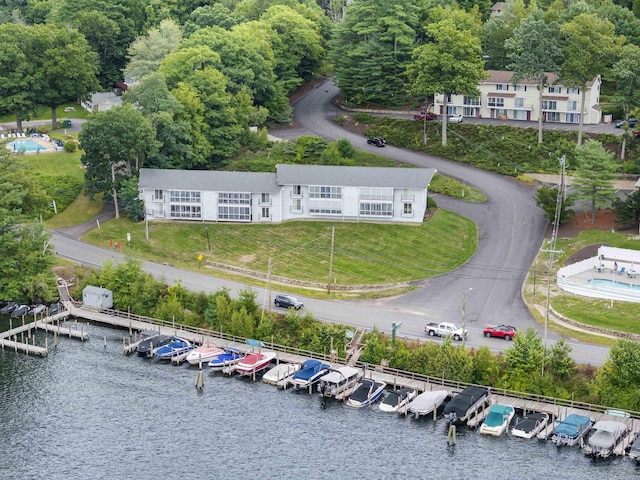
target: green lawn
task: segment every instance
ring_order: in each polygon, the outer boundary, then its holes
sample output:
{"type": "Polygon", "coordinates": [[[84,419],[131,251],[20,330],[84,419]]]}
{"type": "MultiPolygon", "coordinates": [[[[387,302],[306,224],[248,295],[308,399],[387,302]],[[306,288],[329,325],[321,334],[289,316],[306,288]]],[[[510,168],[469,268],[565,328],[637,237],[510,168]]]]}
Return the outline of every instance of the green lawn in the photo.
{"type": "Polygon", "coordinates": [[[58,175],[70,175],[75,177],[84,182],[84,169],[80,163],[81,154],[80,150],[73,153],[61,152],[44,153],[37,155],[26,155],[22,157],[23,161],[38,174],[55,176],[58,175]]]}
{"type": "MultiPolygon", "coordinates": [[[[70,119],[85,119],[89,117],[90,113],[85,110],[82,106],[74,102],[62,105],[56,108],[56,112],[58,120],[62,120],[63,118],[70,119]],[[65,112],[65,108],[73,108],[76,110],[69,112],[65,112]]],[[[30,120],[51,120],[51,109],[48,107],[39,107],[35,113],[31,116],[30,120]]],[[[15,114],[9,114],[0,116],[0,123],[15,122],[16,120],[15,114]]]]}
{"type": "Polygon", "coordinates": [[[437,210],[431,219],[418,226],[363,223],[289,222],[277,225],[245,225],[160,222],[150,225],[150,241],[144,241],[144,222],[135,224],[125,219],[111,221],[88,233],[82,240],[103,246],[119,240],[123,254],[129,251],[135,256],[194,269],[198,268],[198,255],[203,254],[203,266],[209,261],[236,266],[267,274],[269,258],[272,258],[272,276],[326,284],[328,277],[332,226],[336,226],[332,278],[338,285],[387,285],[429,277],[453,270],[464,264],[474,254],[477,244],[477,230],[473,222],[450,212],[437,210]],[[208,229],[211,252],[207,253],[207,238],[205,225],[208,229]],[[130,251],[126,241],[127,232],[131,234],[130,251]]]}

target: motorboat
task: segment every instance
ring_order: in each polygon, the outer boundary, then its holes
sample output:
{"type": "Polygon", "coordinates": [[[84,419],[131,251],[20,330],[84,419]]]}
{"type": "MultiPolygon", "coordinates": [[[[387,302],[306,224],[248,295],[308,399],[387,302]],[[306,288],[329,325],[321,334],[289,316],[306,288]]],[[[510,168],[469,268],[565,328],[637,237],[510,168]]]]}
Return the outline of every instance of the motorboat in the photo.
{"type": "Polygon", "coordinates": [[[193,349],[187,356],[185,360],[192,365],[197,365],[202,364],[206,365],[209,361],[220,354],[225,353],[223,348],[217,346],[213,343],[209,342],[205,342],[204,344],[193,349]]]}
{"type": "Polygon", "coordinates": [[[14,309],[10,314],[14,317],[20,317],[28,313],[30,307],[27,305],[20,305],[14,309]]]}
{"type": "Polygon", "coordinates": [[[448,396],[448,392],[444,390],[437,390],[433,391],[426,391],[417,396],[412,402],[408,404],[407,408],[415,417],[417,419],[422,415],[428,415],[438,408],[448,396]]]}
{"type": "Polygon", "coordinates": [[[379,405],[379,409],[384,412],[398,412],[402,408],[409,404],[417,395],[417,390],[410,388],[399,388],[401,389],[388,393],[379,405]]]}
{"type": "Polygon", "coordinates": [[[297,363],[280,363],[269,370],[265,372],[262,378],[264,382],[268,384],[280,386],[284,385],[287,381],[287,379],[297,372],[301,368],[301,364],[297,363]]]}
{"type": "Polygon", "coordinates": [[[378,382],[371,379],[361,379],[357,387],[347,400],[346,405],[355,408],[360,408],[369,406],[376,402],[382,395],[386,386],[386,382],[378,382]]]}
{"type": "Polygon", "coordinates": [[[64,305],[60,302],[55,302],[48,307],[47,311],[47,315],[51,316],[56,314],[60,312],[64,309],[64,305]]]}
{"type": "Polygon", "coordinates": [[[162,346],[155,348],[153,352],[155,356],[159,357],[161,359],[170,359],[173,357],[184,354],[190,351],[194,348],[193,344],[187,340],[179,337],[173,336],[170,342],[162,346]]]}
{"type": "Polygon", "coordinates": [[[342,366],[331,370],[321,378],[316,388],[322,397],[330,397],[340,401],[352,394],[355,390],[362,375],[362,370],[348,366],[342,366]]]}
{"type": "Polygon", "coordinates": [[[289,382],[295,389],[304,389],[314,384],[323,376],[329,372],[330,365],[314,359],[309,359],[302,363],[301,369],[292,376],[289,382]]]}
{"type": "Polygon", "coordinates": [[[571,446],[576,445],[591,429],[593,424],[593,420],[586,416],[575,414],[569,414],[565,419],[556,422],[553,434],[551,440],[559,447],[564,445],[571,446]]]}
{"type": "Polygon", "coordinates": [[[595,458],[608,458],[613,452],[627,437],[631,432],[625,423],[614,421],[606,421],[602,420],[595,423],[592,428],[592,432],[584,449],[585,455],[590,455],[595,458]]]}
{"type": "Polygon", "coordinates": [[[247,355],[237,363],[235,371],[241,375],[252,375],[260,372],[266,369],[276,357],[276,353],[271,351],[261,352],[251,353],[247,355]]]}
{"type": "Polygon", "coordinates": [[[137,351],[138,355],[144,357],[149,357],[153,355],[154,349],[167,344],[172,340],[172,336],[161,335],[156,332],[153,332],[157,334],[151,336],[144,339],[138,344],[137,351]]]}
{"type": "Polygon", "coordinates": [[[3,314],[7,315],[12,313],[19,305],[17,302],[9,301],[5,306],[0,309],[0,313],[3,314]]]}
{"type": "Polygon", "coordinates": [[[490,394],[488,389],[477,386],[469,386],[455,396],[444,408],[444,415],[450,423],[465,422],[470,419],[473,414],[480,409],[486,406],[490,403],[490,394]]]}
{"type": "Polygon", "coordinates": [[[542,431],[547,426],[549,418],[549,414],[542,412],[544,413],[531,413],[526,415],[515,424],[511,431],[512,435],[515,437],[523,438],[527,439],[532,438],[542,431]]]}
{"type": "Polygon", "coordinates": [[[514,407],[509,405],[503,405],[495,404],[490,407],[488,414],[480,428],[480,434],[484,434],[496,436],[499,436],[507,430],[512,419],[515,413],[514,407]]]}
{"type": "Polygon", "coordinates": [[[230,366],[235,365],[243,359],[245,355],[239,350],[236,348],[228,347],[224,348],[224,352],[211,359],[208,364],[212,371],[220,371],[224,368],[230,366]]]}
{"type": "Polygon", "coordinates": [[[637,461],[635,462],[640,462],[640,434],[636,433],[628,454],[631,459],[637,461]]]}
{"type": "Polygon", "coordinates": [[[28,316],[33,316],[38,315],[46,310],[46,306],[43,304],[36,304],[32,308],[31,307],[27,313],[28,316]]]}

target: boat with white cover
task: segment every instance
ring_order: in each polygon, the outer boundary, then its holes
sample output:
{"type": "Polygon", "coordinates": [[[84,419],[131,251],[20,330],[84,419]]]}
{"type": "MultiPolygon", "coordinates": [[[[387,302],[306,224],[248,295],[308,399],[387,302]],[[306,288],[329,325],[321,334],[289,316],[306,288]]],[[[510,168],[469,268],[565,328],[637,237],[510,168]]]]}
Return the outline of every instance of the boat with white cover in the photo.
{"type": "Polygon", "coordinates": [[[341,400],[352,394],[358,385],[359,380],[362,376],[362,370],[348,366],[343,366],[331,370],[321,378],[318,384],[317,389],[321,396],[326,397],[332,397],[337,400],[341,400]]]}
{"type": "Polygon", "coordinates": [[[347,400],[346,405],[355,408],[360,408],[369,406],[376,402],[382,395],[386,386],[386,382],[378,382],[371,379],[361,379],[357,387],[347,400]]]}
{"type": "Polygon", "coordinates": [[[495,404],[490,407],[488,415],[480,427],[480,434],[484,434],[496,436],[499,436],[506,431],[515,413],[514,407],[509,405],[503,405],[495,404]]]}
{"type": "Polygon", "coordinates": [[[440,406],[448,396],[448,392],[444,390],[436,390],[432,391],[426,391],[418,395],[412,402],[408,404],[408,409],[415,417],[417,419],[421,416],[430,414],[440,406]]]}
{"type": "Polygon", "coordinates": [[[511,431],[512,435],[515,437],[523,438],[527,439],[532,438],[542,431],[548,425],[549,415],[543,412],[541,413],[531,413],[526,415],[515,424],[511,431]]]}
{"type": "Polygon", "coordinates": [[[280,363],[270,369],[264,374],[262,378],[265,383],[272,385],[282,386],[286,381],[290,377],[297,372],[301,368],[301,364],[297,363],[280,363]]]}
{"type": "Polygon", "coordinates": [[[197,347],[190,352],[185,359],[189,364],[194,365],[199,365],[201,362],[204,366],[212,359],[220,354],[224,353],[224,349],[215,345],[214,343],[210,342],[206,342],[202,345],[197,347]]]}
{"type": "Polygon", "coordinates": [[[587,443],[584,448],[585,455],[590,455],[594,457],[607,458],[612,454],[618,445],[625,440],[631,432],[625,423],[614,421],[603,421],[596,422],[592,428],[593,431],[590,436],[587,443]]]}
{"type": "Polygon", "coordinates": [[[586,416],[575,414],[569,414],[565,419],[556,422],[555,425],[554,432],[551,439],[559,448],[564,445],[571,446],[576,445],[591,429],[593,424],[593,420],[586,416]]]}
{"type": "Polygon", "coordinates": [[[417,396],[417,390],[412,388],[405,388],[407,387],[388,393],[379,405],[379,409],[384,412],[397,412],[411,402],[417,396]]]}

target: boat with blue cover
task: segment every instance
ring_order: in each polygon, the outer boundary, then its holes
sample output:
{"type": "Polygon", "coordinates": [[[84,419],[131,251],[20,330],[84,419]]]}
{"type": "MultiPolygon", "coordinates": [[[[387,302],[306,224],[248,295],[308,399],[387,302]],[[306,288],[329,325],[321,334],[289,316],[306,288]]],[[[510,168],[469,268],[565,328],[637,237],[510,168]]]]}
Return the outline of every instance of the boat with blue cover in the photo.
{"type": "Polygon", "coordinates": [[[507,430],[509,424],[515,413],[513,406],[507,405],[500,405],[496,404],[491,406],[487,416],[480,428],[480,434],[486,434],[495,436],[499,436],[507,430]]]}
{"type": "Polygon", "coordinates": [[[224,352],[211,359],[208,364],[212,371],[220,371],[224,368],[230,366],[235,365],[241,361],[245,356],[241,351],[236,348],[228,347],[224,348],[224,352]]]}
{"type": "Polygon", "coordinates": [[[386,382],[378,382],[371,379],[362,379],[355,390],[347,400],[346,405],[351,407],[358,408],[369,406],[376,402],[382,395],[386,386],[386,382]]]}
{"type": "Polygon", "coordinates": [[[307,388],[315,383],[323,376],[329,372],[330,365],[314,359],[309,359],[302,363],[302,368],[298,371],[290,378],[289,382],[294,388],[299,389],[307,388]]]}
{"type": "Polygon", "coordinates": [[[187,340],[179,337],[174,336],[168,344],[159,347],[154,350],[154,355],[162,359],[171,359],[172,357],[186,353],[194,349],[194,345],[187,340]]]}
{"type": "Polygon", "coordinates": [[[593,424],[593,420],[586,416],[575,414],[569,414],[565,419],[556,422],[553,434],[551,440],[559,447],[564,445],[571,446],[576,445],[591,429],[593,424]]]}

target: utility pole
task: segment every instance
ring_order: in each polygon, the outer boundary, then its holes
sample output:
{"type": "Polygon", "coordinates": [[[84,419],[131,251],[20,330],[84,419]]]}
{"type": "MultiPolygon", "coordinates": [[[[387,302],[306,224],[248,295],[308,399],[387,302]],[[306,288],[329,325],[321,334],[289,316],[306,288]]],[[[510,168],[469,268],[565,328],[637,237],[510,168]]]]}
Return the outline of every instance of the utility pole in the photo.
{"type": "Polygon", "coordinates": [[[331,292],[332,266],[333,261],[334,245],[335,231],[335,227],[336,226],[332,227],[331,246],[330,251],[329,272],[327,289],[327,293],[330,294],[331,292]]]}
{"type": "Polygon", "coordinates": [[[272,263],[272,259],[271,256],[268,260],[268,270],[267,274],[268,288],[268,311],[271,312],[271,292],[272,294],[271,286],[271,279],[272,263]]]}
{"type": "Polygon", "coordinates": [[[119,220],[119,212],[117,194],[115,182],[115,163],[112,163],[111,167],[112,173],[112,194],[114,199],[115,213],[115,218],[119,220]]]}
{"type": "Polygon", "coordinates": [[[466,295],[467,291],[471,291],[474,289],[471,287],[463,291],[462,296],[462,345],[464,348],[465,344],[465,337],[466,317],[466,295]]]}

